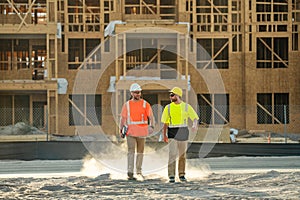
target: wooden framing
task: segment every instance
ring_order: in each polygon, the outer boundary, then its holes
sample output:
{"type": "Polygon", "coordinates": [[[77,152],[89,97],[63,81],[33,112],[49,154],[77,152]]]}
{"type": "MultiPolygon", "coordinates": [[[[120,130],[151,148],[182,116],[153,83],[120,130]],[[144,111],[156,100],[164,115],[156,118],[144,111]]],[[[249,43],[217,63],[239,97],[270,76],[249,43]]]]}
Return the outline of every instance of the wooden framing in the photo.
{"type": "MultiPolygon", "coordinates": [[[[300,2],[292,0],[279,2],[272,0],[266,2],[255,0],[246,1],[242,0],[172,0],[168,1],[158,0],[139,1],[123,0],[98,0],[94,1],[78,0],[47,0],[46,4],[39,0],[30,0],[26,3],[18,0],[7,0],[0,3],[0,41],[8,41],[0,47],[0,95],[6,95],[10,92],[17,94],[25,91],[35,94],[43,90],[46,99],[48,116],[47,122],[49,134],[68,135],[76,135],[78,127],[69,125],[69,106],[73,106],[80,111],[79,106],[70,101],[69,95],[72,95],[77,73],[82,70],[87,76],[81,86],[87,94],[95,93],[102,96],[102,120],[108,123],[101,125],[104,132],[111,135],[117,135],[117,123],[113,116],[118,116],[120,111],[119,107],[113,111],[107,110],[111,105],[111,99],[115,99],[114,103],[119,106],[127,99],[126,92],[133,81],[140,83],[147,95],[157,95],[157,104],[168,101],[168,87],[181,86],[185,91],[184,99],[189,102],[193,101],[193,97],[188,89],[191,88],[195,94],[219,93],[209,91],[205,81],[205,77],[201,77],[201,70],[209,75],[218,72],[222,78],[222,82],[229,97],[230,116],[228,121],[223,115],[227,125],[240,129],[253,130],[267,129],[273,132],[282,132],[286,130],[293,133],[299,133],[300,71],[298,65],[300,61],[300,2]],[[282,123],[272,124],[257,124],[257,106],[263,109],[257,101],[257,93],[289,93],[289,103],[294,109],[290,111],[290,121],[285,130],[282,123]],[[131,34],[155,34],[162,35],[163,29],[177,35],[174,44],[161,43],[155,37],[156,51],[146,59],[142,59],[146,50],[136,51],[137,56],[127,54],[128,39],[131,34]],[[137,74],[158,78],[163,70],[171,76],[172,70],[177,72],[176,77],[162,80],[161,85],[152,80],[131,78],[137,74]],[[67,94],[58,94],[57,78],[65,78],[68,82],[67,94]],[[197,53],[200,42],[207,42],[203,48],[211,57],[203,61],[197,53]],[[163,60],[163,54],[173,45],[177,54],[176,59],[163,60]],[[123,23],[115,25],[113,33],[105,38],[104,32],[109,23],[116,20],[123,23]],[[110,77],[115,77],[115,92],[111,93],[107,91],[110,85],[110,77]],[[46,55],[43,59],[33,55],[35,49],[43,50],[46,55]],[[266,40],[277,41],[282,37],[287,44],[283,49],[280,42],[269,44],[266,40]],[[43,76],[38,80],[33,80],[33,72],[37,68],[43,76]],[[88,87],[98,80],[96,88],[88,87]],[[61,37],[57,38],[57,30],[61,30],[61,37]],[[162,65],[172,66],[168,69],[162,69],[162,65]],[[34,65],[38,62],[43,64],[38,68],[34,65]],[[26,49],[20,44],[27,42],[26,49]],[[157,68],[150,69],[154,62],[157,68]],[[259,67],[259,62],[267,63],[259,67]],[[268,64],[272,62],[272,67],[268,68],[268,64]],[[112,57],[114,62],[108,63],[112,57]],[[213,62],[216,68],[210,66],[213,62]],[[24,67],[18,68],[23,63],[24,67]],[[223,62],[226,67],[222,67],[223,62]]],[[[215,80],[216,88],[220,82],[215,80]]]]}

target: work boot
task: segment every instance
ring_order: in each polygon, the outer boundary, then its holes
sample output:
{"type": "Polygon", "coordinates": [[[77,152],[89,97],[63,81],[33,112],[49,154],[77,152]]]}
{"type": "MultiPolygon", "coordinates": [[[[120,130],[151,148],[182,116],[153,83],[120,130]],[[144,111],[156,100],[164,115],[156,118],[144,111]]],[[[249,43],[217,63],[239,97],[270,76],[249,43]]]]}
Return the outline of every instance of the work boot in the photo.
{"type": "Polygon", "coordinates": [[[175,181],[175,177],[171,176],[169,178],[169,183],[174,183],[175,181]]]}
{"type": "Polygon", "coordinates": [[[128,180],[136,180],[136,178],[132,175],[134,174],[129,172],[128,175],[128,180]]]}
{"type": "Polygon", "coordinates": [[[181,182],[186,182],[188,180],[184,177],[186,176],[180,176],[179,178],[181,182]]]}
{"type": "Polygon", "coordinates": [[[140,181],[144,181],[145,177],[140,173],[138,173],[137,176],[137,180],[140,181]]]}

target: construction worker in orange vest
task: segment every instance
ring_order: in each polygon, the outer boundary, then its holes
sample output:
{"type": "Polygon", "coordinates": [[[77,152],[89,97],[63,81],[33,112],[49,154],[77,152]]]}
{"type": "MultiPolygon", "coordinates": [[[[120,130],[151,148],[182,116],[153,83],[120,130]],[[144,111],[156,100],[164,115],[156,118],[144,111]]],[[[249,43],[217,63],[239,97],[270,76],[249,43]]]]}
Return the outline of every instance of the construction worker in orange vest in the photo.
{"type": "Polygon", "coordinates": [[[134,176],[134,167],[135,147],[137,147],[136,164],[136,172],[138,179],[144,179],[142,172],[142,166],[144,150],[145,142],[146,137],[153,132],[154,125],[154,121],[153,112],[149,103],[141,98],[141,93],[142,89],[140,85],[134,82],[130,87],[131,99],[124,104],[122,108],[121,115],[120,125],[121,131],[121,137],[122,135],[122,127],[127,126],[126,134],[128,150],[128,156],[127,160],[128,180],[137,180],[134,176]]]}
{"type": "Polygon", "coordinates": [[[164,142],[169,143],[169,151],[168,170],[169,182],[174,184],[175,180],[176,163],[177,157],[179,157],[178,166],[178,173],[180,181],[186,181],[185,175],[186,155],[187,144],[189,136],[188,119],[193,120],[192,131],[197,131],[199,118],[192,106],[186,103],[181,100],[182,96],[182,89],[178,87],[174,87],[174,88],[170,90],[170,97],[171,103],[166,106],[163,111],[161,119],[161,122],[164,123],[163,130],[164,142]]]}

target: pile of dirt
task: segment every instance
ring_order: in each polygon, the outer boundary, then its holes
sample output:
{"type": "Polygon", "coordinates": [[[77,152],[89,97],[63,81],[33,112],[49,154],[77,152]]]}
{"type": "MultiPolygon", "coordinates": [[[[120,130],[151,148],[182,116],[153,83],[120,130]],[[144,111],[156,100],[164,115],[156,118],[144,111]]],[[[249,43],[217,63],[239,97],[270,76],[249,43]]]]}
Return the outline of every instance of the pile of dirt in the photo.
{"type": "Polygon", "coordinates": [[[35,127],[29,125],[23,122],[19,122],[14,125],[12,125],[0,127],[0,135],[35,135],[46,134],[46,133],[42,131],[35,127]]]}

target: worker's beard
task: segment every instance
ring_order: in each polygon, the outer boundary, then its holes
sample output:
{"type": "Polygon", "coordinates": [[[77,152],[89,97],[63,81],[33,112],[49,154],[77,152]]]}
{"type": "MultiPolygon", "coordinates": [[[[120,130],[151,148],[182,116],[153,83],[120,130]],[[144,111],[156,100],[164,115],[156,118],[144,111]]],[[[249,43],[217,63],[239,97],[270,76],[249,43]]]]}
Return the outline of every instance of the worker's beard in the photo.
{"type": "Polygon", "coordinates": [[[140,100],[141,99],[140,95],[139,97],[135,97],[134,95],[133,99],[136,100],[140,100]]]}
{"type": "Polygon", "coordinates": [[[177,101],[177,97],[173,97],[172,99],[171,97],[171,102],[176,102],[177,101]]]}

